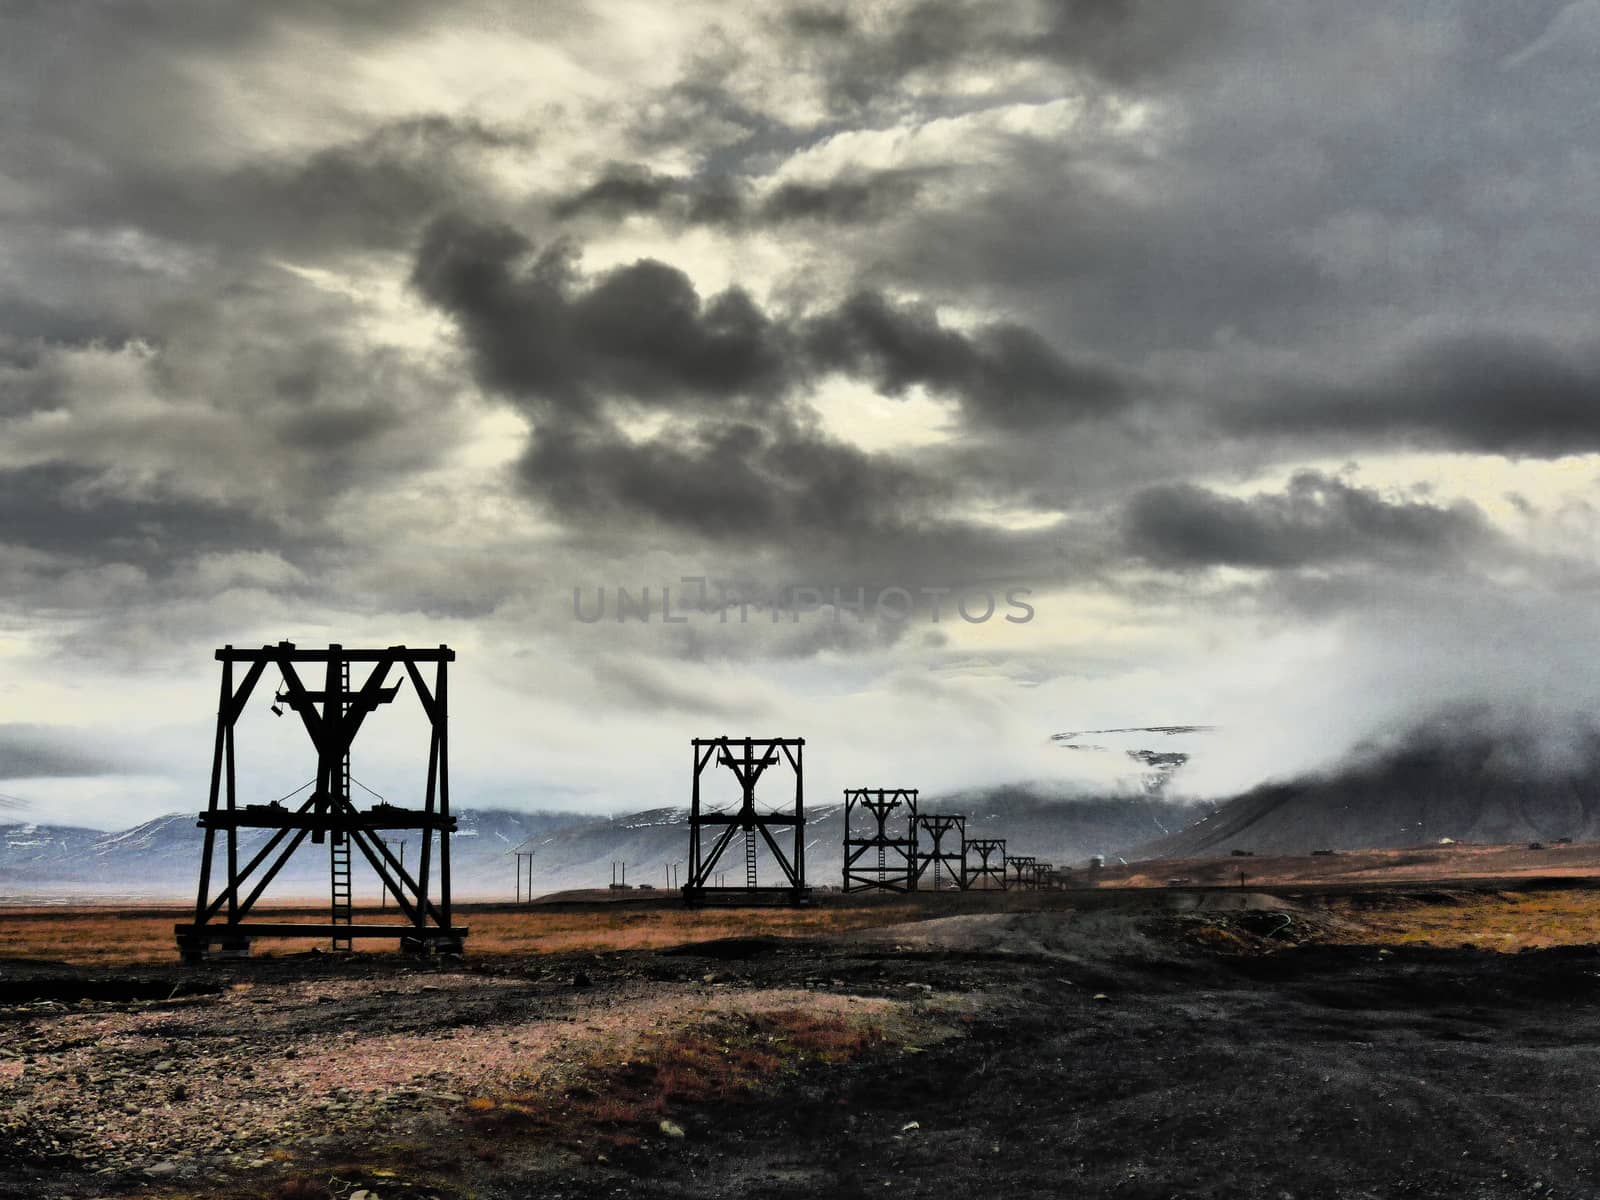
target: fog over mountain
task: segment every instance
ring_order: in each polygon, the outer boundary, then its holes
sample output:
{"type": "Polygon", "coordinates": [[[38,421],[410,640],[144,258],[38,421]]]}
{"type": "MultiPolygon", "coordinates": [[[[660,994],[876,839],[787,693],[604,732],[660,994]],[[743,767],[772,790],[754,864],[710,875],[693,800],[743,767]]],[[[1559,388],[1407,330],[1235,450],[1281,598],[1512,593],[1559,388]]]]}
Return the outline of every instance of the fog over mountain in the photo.
{"type": "MultiPolygon", "coordinates": [[[[807,738],[807,790],[826,799],[862,782],[970,795],[1028,780],[1050,793],[1114,796],[1127,769],[1168,771],[1159,796],[1223,800],[1279,780],[1336,776],[1355,747],[1456,704],[1535,714],[1536,730],[1594,712],[1593,647],[1600,642],[1600,339],[1592,117],[1600,28],[1595,0],[1319,3],[1315,0],[928,0],[635,3],[90,4],[7,4],[0,16],[0,784],[39,825],[117,831],[199,808],[206,786],[222,644],[449,645],[460,653],[450,689],[452,777],[464,808],[606,817],[683,805],[690,737],[755,733],[807,738]],[[1214,728],[1200,749],[1167,742],[1069,751],[1051,735],[1180,720],[1214,728]],[[580,619],[573,600],[650,589],[650,615],[580,619]]],[[[253,803],[288,793],[309,775],[302,733],[255,706],[240,729],[241,783],[253,803]]],[[[425,756],[405,697],[362,730],[355,771],[384,796],[416,795],[425,756]]],[[[1396,790],[1358,810],[1376,836],[1424,817],[1396,790]]]]}
{"type": "Polygon", "coordinates": [[[1443,711],[1430,721],[1363,746],[1334,770],[1261,786],[1224,803],[1189,827],[1130,849],[1129,857],[1183,857],[1246,850],[1262,853],[1305,853],[1315,849],[1363,849],[1457,842],[1500,843],[1600,840],[1600,725],[1528,726],[1491,709],[1469,708],[1443,711]]]}

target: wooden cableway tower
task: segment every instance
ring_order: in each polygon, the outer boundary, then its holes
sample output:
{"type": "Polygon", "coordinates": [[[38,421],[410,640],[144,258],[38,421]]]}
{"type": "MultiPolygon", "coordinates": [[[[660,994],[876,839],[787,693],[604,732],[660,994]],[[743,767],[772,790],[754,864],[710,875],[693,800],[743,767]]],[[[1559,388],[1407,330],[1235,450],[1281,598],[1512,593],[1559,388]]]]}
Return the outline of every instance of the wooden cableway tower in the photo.
{"type": "Polygon", "coordinates": [[[805,819],[802,758],[804,738],[693,738],[693,777],[691,797],[688,879],[681,892],[690,905],[718,901],[773,901],[803,904],[811,898],[805,875],[805,819]],[[765,810],[757,808],[757,786],[768,769],[786,761],[792,772],[794,783],[792,801],[765,810]],[[703,791],[703,776],[712,765],[728,768],[740,785],[738,806],[727,810],[708,806],[703,791]],[[743,885],[715,886],[715,869],[738,834],[744,835],[743,885]],[[758,878],[758,850],[764,843],[783,882],[762,887],[758,878]],[[791,833],[787,850],[773,834],[791,833]],[[704,837],[708,831],[714,831],[709,847],[704,837]]]}
{"type": "Polygon", "coordinates": [[[324,649],[305,649],[283,642],[258,649],[224,648],[215,652],[223,673],[208,804],[197,823],[205,834],[194,919],[174,928],[185,961],[200,961],[216,948],[227,954],[247,954],[252,937],[314,937],[331,939],[336,948],[349,948],[355,939],[396,938],[406,949],[460,951],[468,930],[452,923],[449,837],[455,828],[449,795],[447,666],[456,656],[449,647],[352,649],[333,643],[324,649]],[[282,684],[274,699],[274,712],[290,709],[299,717],[316,752],[317,770],[311,793],[295,808],[272,804],[238,804],[234,729],[268,667],[277,669],[282,684]],[[410,681],[431,728],[426,784],[420,809],[381,803],[359,811],[351,798],[350,750],[366,719],[381,705],[393,702],[402,684],[387,682],[398,667],[410,681]],[[307,839],[329,846],[330,914],[327,924],[248,920],[263,893],[307,839]],[[404,923],[356,924],[353,920],[351,853],[358,850],[398,908],[404,923]],[[380,836],[395,829],[420,833],[421,851],[414,876],[380,836]],[[241,865],[240,830],[271,830],[264,844],[241,865]],[[299,672],[301,668],[322,668],[321,688],[309,687],[299,672]],[[212,891],[221,841],[223,887],[212,891]],[[358,684],[351,673],[355,667],[370,668],[358,684]],[[433,681],[424,678],[423,667],[433,665],[433,681]],[[243,667],[243,678],[235,684],[235,667],[243,667]]]}
{"type": "Polygon", "coordinates": [[[1006,857],[1006,838],[968,838],[963,841],[963,868],[965,873],[962,885],[963,890],[983,889],[1007,890],[1006,857]]]}
{"type": "Polygon", "coordinates": [[[930,878],[930,890],[937,891],[944,889],[946,876],[952,889],[964,890],[968,881],[965,852],[965,815],[930,813],[922,813],[917,816],[918,842],[914,857],[913,889],[920,891],[924,875],[930,878]]]}
{"type": "Polygon", "coordinates": [[[917,789],[882,789],[859,788],[844,790],[845,804],[843,858],[843,892],[878,890],[902,893],[914,890],[917,876],[917,789]],[[904,830],[892,829],[890,820],[904,817],[904,830]],[[866,820],[858,816],[858,810],[866,815],[866,820]]]}

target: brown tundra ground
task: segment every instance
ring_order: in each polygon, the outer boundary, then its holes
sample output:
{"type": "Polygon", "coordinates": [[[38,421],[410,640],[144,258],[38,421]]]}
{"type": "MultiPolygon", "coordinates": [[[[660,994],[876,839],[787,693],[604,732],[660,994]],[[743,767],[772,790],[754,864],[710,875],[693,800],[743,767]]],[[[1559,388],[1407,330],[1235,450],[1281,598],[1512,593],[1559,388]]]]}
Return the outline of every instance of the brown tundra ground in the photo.
{"type": "Polygon", "coordinates": [[[1599,1194],[1600,1116],[1599,894],[1587,880],[1508,878],[1493,882],[1300,884],[1269,891],[1150,887],[859,900],[832,896],[810,910],[685,910],[668,900],[466,909],[470,952],[462,959],[416,961],[388,953],[314,954],[292,943],[259,944],[255,959],[182,968],[171,951],[172,911],[0,910],[0,1197],[565,1197],[1063,1196],[1164,1197],[1587,1197],[1599,1194]]]}

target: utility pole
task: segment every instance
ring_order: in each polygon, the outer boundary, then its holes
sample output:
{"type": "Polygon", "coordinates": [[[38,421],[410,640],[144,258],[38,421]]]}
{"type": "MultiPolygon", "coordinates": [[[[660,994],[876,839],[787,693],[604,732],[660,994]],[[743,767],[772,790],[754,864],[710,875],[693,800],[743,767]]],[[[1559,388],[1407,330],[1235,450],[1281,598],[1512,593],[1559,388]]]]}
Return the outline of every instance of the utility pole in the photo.
{"type": "Polygon", "coordinates": [[[517,881],[516,902],[521,903],[525,901],[531,903],[532,896],[533,866],[534,852],[530,851],[516,851],[517,881]],[[526,892],[523,887],[523,864],[526,860],[526,892]]]}

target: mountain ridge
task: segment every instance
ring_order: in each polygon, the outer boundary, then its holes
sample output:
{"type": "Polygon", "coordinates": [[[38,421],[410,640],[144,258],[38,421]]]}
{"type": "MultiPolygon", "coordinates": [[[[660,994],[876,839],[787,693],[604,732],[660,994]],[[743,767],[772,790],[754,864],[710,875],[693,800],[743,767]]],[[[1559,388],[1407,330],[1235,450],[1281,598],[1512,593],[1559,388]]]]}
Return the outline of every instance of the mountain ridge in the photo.
{"type": "MultiPolygon", "coordinates": [[[[612,862],[626,863],[629,882],[665,887],[674,863],[683,883],[688,843],[687,808],[659,807],[604,817],[566,811],[459,808],[451,855],[455,894],[462,898],[511,898],[515,887],[515,851],[533,851],[535,892],[608,885],[612,862]]],[[[74,897],[101,894],[163,898],[191,897],[197,880],[202,839],[193,814],[172,813],[114,832],[32,823],[0,824],[0,894],[74,897]]],[[[957,793],[924,801],[923,812],[965,812],[969,836],[1003,837],[1012,851],[1059,863],[1078,861],[1189,823],[1197,811],[1189,803],[1135,794],[1118,797],[1064,797],[1017,785],[957,793]]],[[[809,881],[815,886],[838,883],[842,865],[844,805],[830,802],[808,807],[806,848],[809,881]]],[[[327,888],[327,860],[324,853],[303,847],[275,882],[267,897],[320,897],[327,888]]],[[[376,881],[358,862],[357,900],[377,898],[376,881]]],[[[251,853],[267,835],[256,830],[241,832],[241,854],[251,853]]],[[[418,843],[411,837],[390,836],[391,845],[407,841],[406,861],[414,864],[418,843]]],[[[764,846],[757,860],[764,881],[774,869],[764,846]]]]}
{"type": "Polygon", "coordinates": [[[1470,719],[1451,719],[1421,725],[1385,743],[1363,747],[1344,764],[1327,772],[1262,785],[1217,805],[1214,811],[1186,828],[1139,845],[1124,853],[1129,859],[1186,858],[1245,851],[1260,853],[1308,853],[1314,849],[1361,850],[1396,848],[1449,841],[1500,844],[1571,838],[1576,841],[1600,841],[1600,735],[1582,732],[1548,746],[1527,738],[1508,738],[1470,719]]]}

